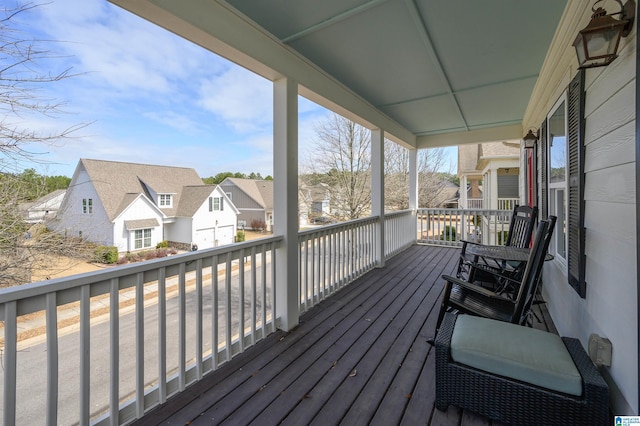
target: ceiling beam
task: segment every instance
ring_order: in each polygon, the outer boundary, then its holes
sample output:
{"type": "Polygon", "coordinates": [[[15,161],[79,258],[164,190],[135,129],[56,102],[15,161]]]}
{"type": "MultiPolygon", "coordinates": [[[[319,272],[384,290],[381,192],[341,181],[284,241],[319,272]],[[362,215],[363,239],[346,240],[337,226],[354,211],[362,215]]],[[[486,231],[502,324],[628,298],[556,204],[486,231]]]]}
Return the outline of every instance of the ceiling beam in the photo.
{"type": "Polygon", "coordinates": [[[289,43],[317,31],[361,13],[371,8],[390,0],[372,0],[370,1],[358,6],[347,10],[339,14],[333,16],[283,39],[282,40],[283,43],[289,43]]]}
{"type": "Polygon", "coordinates": [[[451,102],[454,106],[467,131],[469,129],[465,118],[451,85],[450,81],[444,69],[427,30],[421,15],[415,3],[415,0],[405,0],[405,3],[412,18],[422,41],[426,48],[426,52],[431,59],[435,67],[437,72],[446,86],[448,96],[451,102]]]}
{"type": "Polygon", "coordinates": [[[418,149],[434,148],[459,145],[473,143],[480,143],[522,139],[523,133],[521,124],[514,124],[481,129],[448,133],[418,136],[416,140],[416,145],[418,149]]]}

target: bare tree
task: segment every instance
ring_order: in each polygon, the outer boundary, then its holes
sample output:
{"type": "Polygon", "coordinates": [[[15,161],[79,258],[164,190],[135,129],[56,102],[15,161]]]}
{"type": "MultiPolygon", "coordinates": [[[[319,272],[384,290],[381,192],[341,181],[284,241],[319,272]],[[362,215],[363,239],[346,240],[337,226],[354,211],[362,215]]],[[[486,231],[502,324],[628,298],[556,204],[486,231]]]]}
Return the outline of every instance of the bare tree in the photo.
{"type": "Polygon", "coordinates": [[[332,114],[326,120],[316,124],[315,129],[316,136],[314,140],[315,149],[310,154],[305,168],[311,173],[317,175],[322,175],[321,181],[331,186],[332,194],[330,203],[331,215],[336,218],[348,220],[362,217],[370,213],[371,194],[370,185],[370,142],[371,138],[369,130],[337,114],[332,114]]]}
{"type": "Polygon", "coordinates": [[[56,58],[46,49],[42,47],[48,43],[42,41],[25,39],[25,32],[21,31],[16,19],[17,15],[29,13],[36,5],[31,3],[0,6],[0,169],[2,173],[0,181],[0,286],[8,286],[30,282],[32,270],[41,266],[40,262],[48,256],[76,256],[84,251],[84,244],[66,239],[47,231],[43,226],[33,228],[25,222],[21,206],[34,198],[32,182],[25,182],[18,173],[10,173],[15,164],[40,162],[35,146],[56,144],[84,125],[75,126],[56,133],[43,132],[30,128],[27,119],[36,115],[53,118],[60,110],[60,103],[42,96],[44,87],[70,77],[69,69],[56,73],[39,70],[47,68],[45,63],[56,58]]]}
{"type": "MultiPolygon", "coordinates": [[[[418,207],[438,207],[451,196],[448,190],[450,186],[444,175],[450,174],[453,166],[448,163],[444,148],[433,148],[418,151],[417,165],[418,171],[418,207]]],[[[385,206],[391,210],[402,210],[408,208],[409,175],[409,150],[391,141],[385,140],[385,206]]]]}

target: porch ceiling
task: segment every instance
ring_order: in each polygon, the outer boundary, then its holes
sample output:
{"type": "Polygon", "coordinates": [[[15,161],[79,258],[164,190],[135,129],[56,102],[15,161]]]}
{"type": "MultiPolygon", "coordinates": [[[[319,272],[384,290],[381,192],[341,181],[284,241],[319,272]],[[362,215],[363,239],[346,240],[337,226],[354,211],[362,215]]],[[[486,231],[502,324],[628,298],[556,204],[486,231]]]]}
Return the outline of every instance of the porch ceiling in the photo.
{"type": "Polygon", "coordinates": [[[521,122],[538,75],[566,4],[566,0],[291,0],[110,0],[115,3],[270,79],[288,76],[300,82],[302,94],[328,107],[357,115],[363,124],[384,128],[387,132],[411,145],[423,146],[453,144],[456,139],[461,142],[518,138],[522,136],[521,122]]]}

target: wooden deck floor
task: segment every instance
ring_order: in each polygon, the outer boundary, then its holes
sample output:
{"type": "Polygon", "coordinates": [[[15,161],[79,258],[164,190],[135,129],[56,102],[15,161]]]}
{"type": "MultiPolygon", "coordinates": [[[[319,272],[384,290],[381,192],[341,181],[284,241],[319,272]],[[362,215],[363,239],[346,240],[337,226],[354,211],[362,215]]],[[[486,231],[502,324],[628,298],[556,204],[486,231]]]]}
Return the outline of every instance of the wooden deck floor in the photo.
{"type": "MultiPolygon", "coordinates": [[[[478,424],[491,425],[490,421],[474,414],[451,407],[444,413],[434,408],[434,365],[435,351],[426,341],[433,333],[438,311],[437,303],[443,288],[442,274],[451,273],[456,265],[458,249],[423,246],[414,246],[389,261],[385,267],[370,272],[305,314],[299,326],[290,333],[276,332],[206,377],[139,420],[136,424],[197,425],[225,424],[236,425],[254,424],[259,425],[281,424],[292,425],[374,424],[439,425],[478,424]]],[[[536,327],[556,331],[543,309],[538,309],[536,327]]]]}

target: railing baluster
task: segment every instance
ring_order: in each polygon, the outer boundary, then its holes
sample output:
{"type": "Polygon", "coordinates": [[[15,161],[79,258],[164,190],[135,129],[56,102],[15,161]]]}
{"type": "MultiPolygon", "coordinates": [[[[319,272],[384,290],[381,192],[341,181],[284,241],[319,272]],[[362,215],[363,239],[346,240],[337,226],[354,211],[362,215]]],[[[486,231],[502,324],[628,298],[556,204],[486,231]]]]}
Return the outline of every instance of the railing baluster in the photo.
{"type": "Polygon", "coordinates": [[[80,425],[88,425],[90,418],[90,326],[90,285],[85,285],[81,287],[80,302],[80,414],[80,425]]]}
{"type": "Polygon", "coordinates": [[[203,373],[203,282],[202,259],[198,259],[196,262],[196,334],[196,374],[197,380],[201,380],[203,373]]]}
{"type": "Polygon", "coordinates": [[[219,335],[219,305],[218,272],[218,256],[214,255],[211,259],[211,281],[212,303],[212,349],[211,347],[212,355],[212,370],[216,370],[218,366],[218,357],[219,335]]]}
{"type": "Polygon", "coordinates": [[[241,249],[239,254],[238,265],[239,287],[238,291],[239,295],[239,327],[238,331],[239,341],[239,351],[240,353],[244,351],[245,319],[245,311],[244,307],[245,301],[245,272],[244,263],[245,253],[244,249],[241,249]]]}
{"type": "Polygon", "coordinates": [[[46,321],[47,353],[47,407],[46,420],[47,424],[57,424],[58,388],[58,333],[56,292],[46,294],[46,321]]]}
{"type": "Polygon", "coordinates": [[[16,424],[16,391],[17,347],[17,302],[13,301],[5,304],[4,327],[4,339],[5,343],[4,348],[4,412],[3,419],[5,425],[12,425],[16,424]]]}
{"type": "Polygon", "coordinates": [[[119,340],[119,318],[120,314],[119,309],[119,281],[117,277],[110,280],[110,303],[109,307],[110,313],[110,395],[109,399],[110,409],[110,421],[112,425],[119,425],[119,353],[120,349],[119,340]]]}
{"type": "Polygon", "coordinates": [[[180,393],[186,388],[186,379],[185,375],[186,365],[186,266],[184,262],[179,264],[178,281],[178,302],[179,308],[178,317],[179,315],[178,324],[179,331],[178,342],[179,347],[178,352],[178,386],[180,393]]]}
{"type": "Polygon", "coordinates": [[[161,268],[158,272],[158,350],[158,402],[161,404],[165,403],[167,398],[167,386],[166,351],[166,272],[165,268],[161,268]]]}
{"type": "Polygon", "coordinates": [[[268,305],[267,290],[267,284],[266,257],[268,246],[265,244],[261,246],[261,250],[262,280],[262,319],[262,337],[264,338],[267,333],[267,309],[268,305]]]}
{"type": "Polygon", "coordinates": [[[225,301],[226,323],[226,331],[225,335],[226,339],[225,356],[225,360],[228,361],[232,358],[232,323],[231,316],[232,318],[231,307],[231,283],[232,261],[232,253],[228,251],[225,267],[225,301]]]}
{"type": "Polygon", "coordinates": [[[256,264],[256,248],[255,246],[251,248],[251,345],[254,345],[256,341],[256,332],[257,310],[257,301],[256,264]]]}
{"type": "Polygon", "coordinates": [[[276,304],[276,267],[277,260],[276,251],[276,244],[277,243],[273,242],[270,244],[271,248],[271,297],[272,301],[271,316],[272,320],[271,325],[271,332],[274,332],[276,329],[276,311],[277,313],[276,304]]]}
{"type": "Polygon", "coordinates": [[[144,404],[144,343],[144,274],[140,272],[136,274],[136,298],[135,309],[136,315],[135,319],[136,323],[136,417],[139,418],[143,417],[145,407],[144,404]]]}

